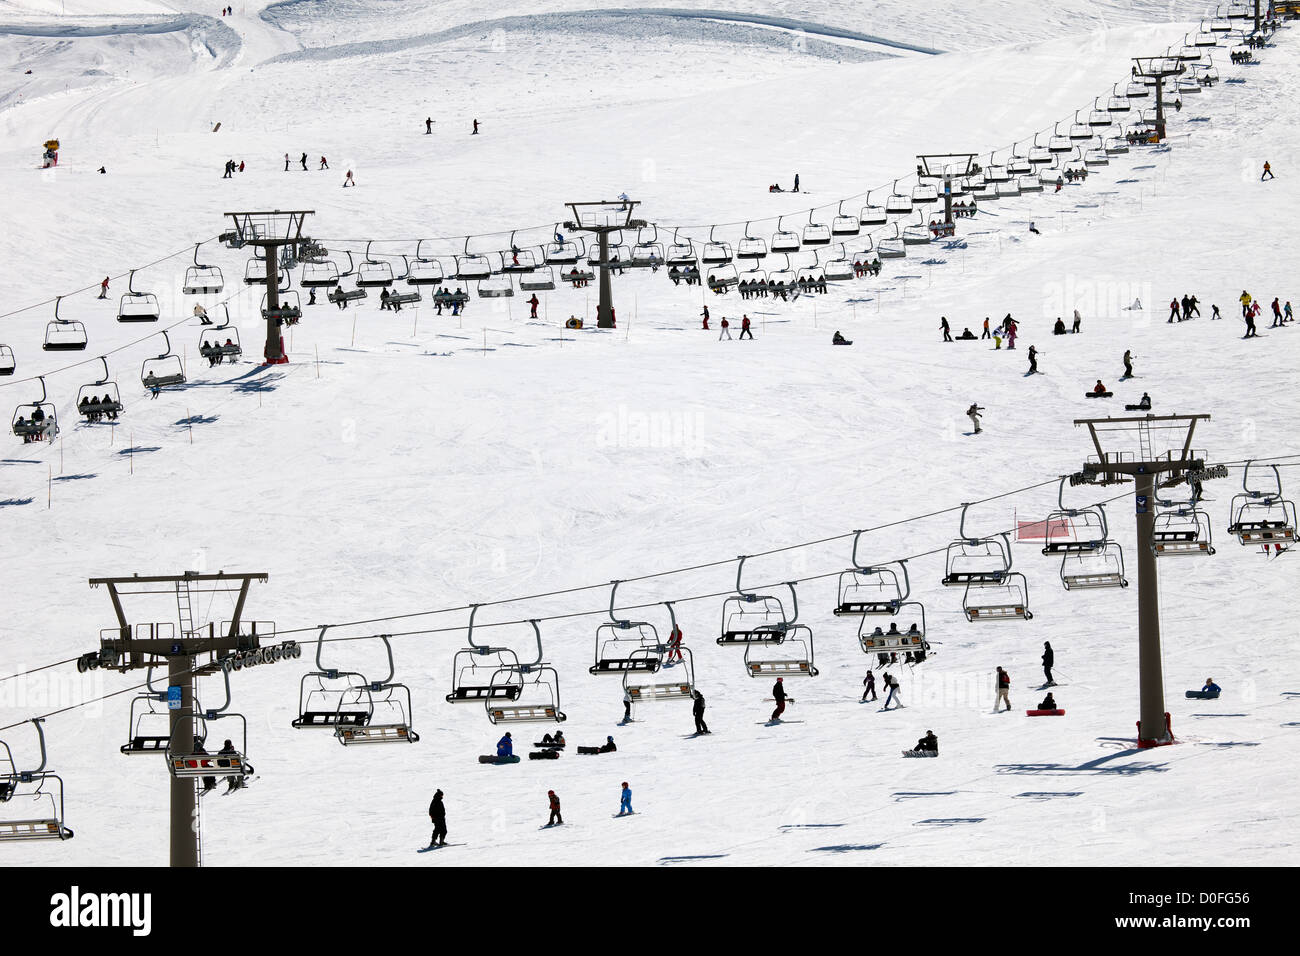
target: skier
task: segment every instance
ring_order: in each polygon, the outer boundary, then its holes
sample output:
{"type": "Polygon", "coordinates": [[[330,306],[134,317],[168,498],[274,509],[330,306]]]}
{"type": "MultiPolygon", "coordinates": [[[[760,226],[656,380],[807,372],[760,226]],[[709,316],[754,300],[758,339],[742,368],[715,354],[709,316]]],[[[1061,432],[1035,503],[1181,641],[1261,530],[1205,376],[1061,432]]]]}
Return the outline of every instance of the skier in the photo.
{"type": "Polygon", "coordinates": [[[863,703],[868,699],[867,695],[870,694],[873,701],[878,700],[876,692],[874,672],[869,669],[863,682],[864,690],[861,700],[863,703]]]}
{"type": "Polygon", "coordinates": [[[776,706],[770,718],[770,722],[779,722],[786,706],[786,695],[783,683],[783,678],[778,677],[772,689],[773,696],[776,702],[776,706]]]}
{"type": "Polygon", "coordinates": [[[1133,371],[1131,350],[1126,350],[1123,356],[1123,362],[1125,369],[1122,379],[1127,379],[1133,377],[1133,371]]]}
{"type": "Polygon", "coordinates": [[[1253,337],[1257,337],[1258,333],[1255,324],[1253,311],[1248,308],[1245,312],[1244,316],[1247,328],[1245,338],[1253,337]]]}
{"type": "Polygon", "coordinates": [[[1052,668],[1054,664],[1054,653],[1049,641],[1045,641],[1042,657],[1042,664],[1046,680],[1047,686],[1056,686],[1052,676],[1052,668]]]}
{"type": "Polygon", "coordinates": [[[98,299],[106,299],[109,286],[109,277],[107,276],[101,281],[101,290],[98,299]]]}
{"type": "Polygon", "coordinates": [[[317,299],[317,291],[316,287],[311,287],[310,292],[309,299],[307,305],[313,305],[317,304],[316,297],[317,299]]]}
{"type": "Polygon", "coordinates": [[[1037,355],[1035,346],[1031,345],[1028,351],[1029,363],[1029,374],[1034,374],[1038,372],[1036,356],[1037,355]]]}
{"type": "Polygon", "coordinates": [[[1217,320],[1222,318],[1220,311],[1217,305],[1212,305],[1212,309],[1211,320],[1217,320]]]}
{"type": "Polygon", "coordinates": [[[513,750],[512,733],[506,732],[502,738],[497,743],[497,756],[502,757],[513,756],[513,750]]]}
{"type": "Polygon", "coordinates": [[[998,666],[996,682],[997,690],[997,698],[995,701],[995,712],[997,711],[999,703],[1006,701],[1008,713],[1011,709],[1011,705],[1009,701],[1009,687],[1010,681],[1009,674],[1000,666],[998,666]]]}
{"type": "Polygon", "coordinates": [[[540,301],[534,293],[527,303],[530,307],[530,318],[538,318],[537,311],[540,301]]]}
{"type": "Polygon", "coordinates": [[[345,176],[345,180],[343,184],[345,188],[350,185],[355,187],[356,184],[351,170],[347,170],[345,176]]]}
{"type": "Polygon", "coordinates": [[[742,315],[742,329],[738,339],[742,339],[748,336],[753,341],[753,337],[751,327],[751,321],[747,315],[742,315]]]}
{"type": "Polygon", "coordinates": [[[560,800],[553,789],[548,791],[550,815],[547,826],[563,825],[560,800]]]}
{"type": "MultiPolygon", "coordinates": [[[[225,793],[229,794],[245,786],[245,782],[242,777],[232,775],[226,777],[228,787],[225,793]]],[[[226,739],[223,744],[223,747],[218,751],[218,755],[230,756],[239,754],[238,750],[233,744],[232,740],[226,739]]]]}
{"type": "Polygon", "coordinates": [[[729,323],[726,317],[724,316],[721,321],[720,325],[721,331],[719,341],[721,341],[724,337],[728,340],[731,340],[731,336],[729,332],[729,323]]]}
{"type": "Polygon", "coordinates": [[[914,750],[920,752],[929,751],[933,752],[937,755],[938,751],[937,738],[932,730],[927,730],[926,735],[918,740],[918,742],[914,750]]]}
{"type": "Polygon", "coordinates": [[[702,313],[703,321],[703,330],[709,330],[709,325],[710,315],[708,306],[704,304],[702,313]]]}
{"type": "Polygon", "coordinates": [[[695,722],[695,734],[709,734],[710,732],[704,719],[704,715],[706,707],[706,703],[704,695],[696,689],[693,695],[693,714],[695,722]]]}
{"type": "Polygon", "coordinates": [[[385,310],[390,308],[388,291],[386,288],[381,291],[380,300],[380,310],[385,310]]]}
{"type": "Polygon", "coordinates": [[[234,168],[234,164],[233,160],[228,160],[225,164],[223,178],[232,178],[234,168]]]}
{"type": "MultiPolygon", "coordinates": [[[[796,173],[794,177],[793,192],[799,192],[799,187],[800,179],[799,174],[796,173]]],[[[1267,169],[1267,163],[1266,165],[1266,171],[1267,169]]]]}
{"type": "Polygon", "coordinates": [[[475,118],[473,121],[472,135],[477,135],[479,131],[479,121],[475,118]]]}
{"type": "Polygon", "coordinates": [[[1281,327],[1282,323],[1282,315],[1279,298],[1275,297],[1271,304],[1271,309],[1273,316],[1273,322],[1269,328],[1277,327],[1281,327]]]}
{"type": "Polygon", "coordinates": [[[1275,178],[1269,162],[1265,161],[1260,181],[1262,182],[1266,179],[1271,179],[1275,178]]]}
{"type": "Polygon", "coordinates": [[[1200,317],[1199,306],[1199,301],[1198,297],[1194,295],[1186,296],[1186,304],[1185,311],[1186,315],[1189,319],[1194,315],[1200,317]]]}
{"type": "Polygon", "coordinates": [[[622,788],[620,803],[619,816],[634,814],[631,803],[631,789],[626,781],[621,784],[622,788]]]}
{"type": "Polygon", "coordinates": [[[983,329],[981,337],[981,340],[991,338],[991,335],[989,325],[989,317],[986,317],[983,321],[983,329]]]}
{"type": "Polygon", "coordinates": [[[1018,326],[1015,321],[1009,319],[1007,323],[1007,327],[1008,349],[1014,349],[1016,336],[1018,333],[1018,326]]]}
{"type": "Polygon", "coordinates": [[[443,802],[443,792],[438,788],[433,797],[429,809],[429,813],[433,826],[430,846],[440,845],[446,846],[445,840],[447,833],[445,810],[443,802]]]}
{"type": "Polygon", "coordinates": [[[427,117],[426,120],[426,135],[430,135],[432,131],[431,128],[433,124],[433,121],[431,117],[427,117]]]}
{"type": "Polygon", "coordinates": [[[974,426],[974,434],[980,434],[982,430],[980,424],[980,412],[984,409],[973,402],[965,414],[971,419],[974,426]]]}
{"type": "Polygon", "coordinates": [[[904,706],[901,701],[901,689],[897,679],[886,671],[883,677],[883,682],[888,689],[887,697],[882,710],[889,710],[891,703],[896,704],[895,709],[902,709],[904,706]]]}
{"type": "Polygon", "coordinates": [[[291,162],[289,154],[287,152],[284,154],[285,166],[285,171],[289,171],[290,162],[291,162]]]}
{"type": "Polygon", "coordinates": [[[319,168],[320,170],[329,169],[329,165],[325,156],[321,156],[319,168]]]}
{"type": "Polygon", "coordinates": [[[308,168],[307,163],[307,152],[302,152],[300,159],[300,163],[303,171],[307,171],[308,168]]]}
{"type": "Polygon", "coordinates": [[[943,336],[943,342],[953,342],[950,332],[950,327],[946,316],[941,316],[941,326],[940,326],[943,336]]]}
{"type": "Polygon", "coordinates": [[[242,173],[245,169],[245,162],[241,160],[238,165],[238,171],[242,173]]]}
{"type": "Polygon", "coordinates": [[[675,626],[669,635],[667,644],[668,652],[665,661],[665,666],[671,666],[675,657],[677,661],[682,662],[683,658],[681,651],[683,636],[680,626],[675,626]]]}
{"type": "Polygon", "coordinates": [[[1239,299],[1242,307],[1243,316],[1246,316],[1249,312],[1253,300],[1250,294],[1244,289],[1239,299]]]}

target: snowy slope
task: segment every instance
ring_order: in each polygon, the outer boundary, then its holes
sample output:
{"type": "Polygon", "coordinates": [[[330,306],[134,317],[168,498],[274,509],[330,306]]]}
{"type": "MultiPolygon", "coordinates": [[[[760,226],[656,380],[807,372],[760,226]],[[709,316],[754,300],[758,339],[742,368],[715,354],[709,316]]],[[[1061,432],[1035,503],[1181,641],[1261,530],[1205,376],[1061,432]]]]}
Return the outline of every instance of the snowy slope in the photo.
{"type": "MultiPolygon", "coordinates": [[[[0,674],[91,651],[112,610],[88,576],[189,569],[267,570],[249,614],[312,638],[311,626],[525,595],[711,562],[937,511],[1075,471],[1090,448],[1070,420],[1099,411],[1081,395],[1099,375],[1126,402],[1149,390],[1159,412],[1211,412],[1195,443],[1220,461],[1297,452],[1296,405],[1289,327],[1242,342],[1235,296],[1288,297],[1293,270],[1272,222],[1300,198],[1283,160],[1296,149],[1297,44],[1288,28],[1258,66],[1188,102],[1172,122],[1173,149],[1118,158],[1080,187],[999,202],[961,229],[966,249],[928,250],[812,301],[743,303],[672,286],[660,274],[616,278],[618,332],[560,333],[564,316],[595,312],[586,291],[549,293],[536,323],[521,303],[476,300],[462,317],[314,307],[288,338],[290,366],[206,369],[196,353],[201,329],[186,322],[171,338],[186,355],[192,384],[151,401],[138,385],[139,362],[162,348],[86,293],[63,301],[60,315],[86,320],[95,356],[106,350],[129,407],[117,429],[74,425],[73,395],[98,372],[90,365],[49,375],[65,434],[53,447],[12,444],[0,467],[0,514],[9,544],[0,674]],[[1016,352],[937,341],[940,314],[958,329],[1010,311],[1023,320],[1016,352]],[[1166,325],[1161,304],[1187,291],[1221,307],[1226,321],[1166,325]],[[703,302],[719,315],[754,317],[756,341],[720,343],[697,322],[703,302]],[[1051,321],[1079,305],[1085,334],[1050,338],[1051,321]],[[975,399],[989,409],[978,445],[960,412],[975,399]],[[1039,345],[1044,376],[1024,378],[1026,345],[1039,345]],[[1138,356],[1136,381],[1117,382],[1126,347],[1138,356]],[[1271,156],[1281,178],[1260,185],[1257,168],[1271,156]],[[857,344],[829,351],[835,328],[857,344]]],[[[1295,810],[1285,795],[1296,753],[1297,661],[1277,653],[1298,606],[1291,556],[1269,562],[1222,534],[1238,474],[1208,486],[1218,555],[1161,564],[1167,694],[1181,746],[1134,754],[1136,591],[1065,593],[1034,542],[1016,545],[1016,566],[1030,577],[1033,622],[967,624],[936,555],[910,562],[937,655],[901,677],[907,709],[886,714],[856,702],[865,664],[850,621],[829,615],[848,540],[749,561],[746,587],[799,579],[801,619],[814,627],[819,677],[793,689],[792,723],[764,728],[770,684],[745,677],[740,650],[715,646],[721,597],[735,582],[735,563],[624,586],[620,605],[675,600],[716,734],[691,741],[688,704],[648,704],[622,729],[619,681],[586,674],[607,589],[484,609],[479,623],[593,611],[541,626],[547,654],[559,670],[570,745],[617,737],[619,754],[497,768],[473,763],[499,735],[478,708],[445,705],[465,611],[335,630],[337,637],[432,629],[394,639],[399,674],[413,689],[418,746],[351,750],[289,726],[308,657],[236,674],[235,705],[249,717],[250,756],[262,777],[244,794],[204,801],[205,863],[399,863],[1033,863],[1292,863],[1295,810]],[[1056,647],[1063,721],[1029,721],[1042,639],[1056,647]],[[455,856],[416,856],[433,787],[446,791],[455,856]],[[993,666],[1012,671],[1014,714],[991,715],[993,666]],[[942,739],[939,761],[901,761],[897,754],[930,728],[942,739]],[[538,836],[548,788],[564,797],[567,829],[538,836]],[[631,782],[639,816],[613,821],[620,781],[631,782]],[[1227,691],[1214,703],[1181,699],[1209,675],[1227,691]]],[[[509,56],[453,38],[427,49],[398,49],[399,38],[433,30],[418,6],[312,4],[261,19],[239,9],[240,68],[193,60],[145,80],[32,98],[6,109],[3,185],[24,228],[1,235],[13,307],[96,282],[221,231],[226,209],[269,205],[317,209],[313,231],[335,247],[554,223],[565,200],[629,190],[664,225],[759,219],[861,192],[909,172],[916,151],[1000,148],[1066,117],[1127,75],[1128,59],[1182,40],[1164,4],[1135,7],[1105,34],[1078,12],[1067,39],[1049,39],[1034,7],[999,5],[1002,31],[934,39],[905,20],[861,24],[833,3],[780,14],[969,53],[850,62],[777,51],[746,33],[610,37],[609,67],[555,69],[553,49],[591,42],[568,18],[509,56]],[[392,51],[322,60],[282,57],[297,47],[394,40],[392,51]],[[331,171],[282,173],[282,152],[329,155],[331,171]],[[54,176],[31,170],[46,135],[66,141],[54,176]],[[766,193],[798,170],[812,198],[766,193]],[[227,155],[250,161],[242,179],[218,179],[227,155]],[[421,136],[430,111],[446,134],[421,136]],[[337,188],[350,165],[362,186],[337,188]]],[[[69,844],[5,848],[6,859],[99,865],[162,861],[166,786],[159,761],[124,759],[126,696],[49,720],[51,760],[68,782],[69,844]],[[127,840],[114,825],[127,807],[142,826],[127,840]]],[[[135,677],[63,672],[0,684],[0,724],[129,686],[135,677]]],[[[50,306],[0,319],[20,369],[0,390],[11,405],[34,398],[27,376],[78,360],[38,350],[50,306]]],[[[942,548],[958,531],[953,511],[869,536],[874,561],[942,548]]],[[[260,350],[256,294],[237,287],[245,256],[206,245],[201,258],[222,264],[249,359],[260,350]]],[[[971,511],[981,530],[1043,516],[1056,498],[1050,485],[971,511]]],[[[184,256],[139,274],[178,322],[194,301],[178,294],[184,256]]],[[[382,665],[376,641],[329,644],[328,660],[372,673],[382,665]]],[[[1123,500],[1109,514],[1132,559],[1133,520],[1123,500]]],[[[477,16],[468,6],[447,5],[440,30],[477,16]]],[[[376,251],[410,255],[415,243],[390,241],[376,251]]],[[[25,730],[3,738],[30,755],[25,730]]]]}

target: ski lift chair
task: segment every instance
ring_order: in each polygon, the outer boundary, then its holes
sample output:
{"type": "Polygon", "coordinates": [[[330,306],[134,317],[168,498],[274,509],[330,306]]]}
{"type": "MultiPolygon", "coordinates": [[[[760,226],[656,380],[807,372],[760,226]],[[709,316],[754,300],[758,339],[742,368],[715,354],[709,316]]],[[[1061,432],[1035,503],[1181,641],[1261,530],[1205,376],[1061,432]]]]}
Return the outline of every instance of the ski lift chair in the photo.
{"type": "Polygon", "coordinates": [[[16,362],[14,354],[11,347],[4,344],[0,344],[0,376],[12,376],[16,369],[16,362]]]}
{"type": "Polygon", "coordinates": [[[904,215],[913,212],[913,201],[910,194],[897,192],[897,180],[893,187],[894,191],[886,198],[885,208],[887,215],[904,215]]]}
{"type": "Polygon", "coordinates": [[[902,573],[901,582],[898,571],[889,565],[875,566],[859,564],[858,549],[861,536],[867,532],[859,529],[855,533],[852,559],[853,567],[840,574],[838,584],[838,602],[833,612],[835,616],[894,615],[910,593],[910,584],[905,561],[896,562],[902,573]]]}
{"type": "Polygon", "coordinates": [[[788,622],[783,604],[777,596],[745,592],[741,586],[741,576],[747,556],[739,556],[735,594],[726,598],[723,605],[721,633],[716,642],[720,646],[744,645],[753,643],[778,644],[785,639],[784,625],[788,622]]]}
{"type": "Polygon", "coordinates": [[[1250,487],[1250,472],[1253,462],[1247,462],[1243,475],[1243,491],[1233,497],[1230,507],[1231,520],[1227,532],[1236,536],[1242,545],[1261,545],[1266,552],[1270,545],[1283,551],[1296,543],[1296,504],[1282,497],[1282,485],[1278,465],[1269,465],[1274,475],[1274,487],[1264,490],[1250,487]]]}
{"type": "Polygon", "coordinates": [[[415,258],[409,265],[406,277],[407,285],[416,286],[436,286],[445,281],[444,271],[440,262],[436,259],[421,257],[420,252],[421,241],[417,245],[415,258]]]}
{"type": "Polygon", "coordinates": [[[201,244],[196,244],[194,254],[194,264],[187,268],[183,283],[182,292],[186,295],[195,295],[218,294],[224,289],[224,278],[219,266],[202,264],[198,262],[197,255],[201,244]]]}
{"type": "Polygon", "coordinates": [[[667,251],[667,262],[668,266],[687,267],[693,267],[697,265],[697,259],[692,241],[688,239],[682,241],[678,239],[676,232],[674,232],[674,238],[667,251]]]}
{"type": "Polygon", "coordinates": [[[103,376],[94,382],[80,387],[75,405],[79,413],[85,416],[88,421],[97,422],[107,415],[111,418],[115,418],[124,411],[117,382],[110,381],[106,358],[100,357],[103,364],[103,376]]]}
{"type": "Polygon", "coordinates": [[[453,680],[452,689],[445,699],[450,704],[503,701],[514,702],[521,696],[523,683],[518,655],[511,648],[477,644],[473,638],[474,618],[479,606],[471,605],[467,634],[468,647],[456,652],[452,669],[453,680]]]}
{"type": "Polygon", "coordinates": [[[789,582],[785,585],[790,589],[792,604],[790,617],[778,625],[782,638],[781,642],[759,641],[746,642],[744,662],[748,676],[752,678],[766,676],[793,677],[817,677],[819,672],[814,662],[814,650],[813,633],[807,625],[798,623],[798,610],[797,593],[793,583],[789,582]]]}
{"type": "Polygon", "coordinates": [[[801,244],[800,234],[793,231],[783,229],[783,217],[778,217],[778,227],[771,240],[771,252],[779,254],[788,254],[799,251],[801,244]]]}
{"type": "Polygon", "coordinates": [[[870,200],[870,193],[868,193],[867,204],[860,209],[858,218],[862,226],[884,225],[888,220],[888,214],[885,207],[872,204],[870,200]]]}
{"type": "Polygon", "coordinates": [[[65,825],[63,782],[58,775],[47,769],[47,752],[42,726],[43,718],[33,718],[32,722],[37,728],[41,757],[40,764],[33,770],[21,770],[15,762],[9,745],[0,739],[0,807],[5,807],[4,816],[0,818],[0,842],[23,842],[47,840],[65,840],[73,838],[74,832],[65,825]],[[40,811],[15,818],[9,816],[17,806],[30,806],[29,801],[37,804],[40,811]]]}
{"type": "Polygon", "coordinates": [[[892,663],[897,654],[902,653],[907,656],[906,663],[919,663],[924,661],[929,651],[924,606],[918,601],[905,601],[898,604],[893,616],[903,616],[905,608],[913,612],[905,616],[913,619],[905,631],[897,622],[891,621],[887,629],[880,624],[871,622],[865,616],[861,619],[858,630],[858,643],[864,654],[881,656],[881,663],[892,663]]]}
{"type": "Polygon", "coordinates": [[[166,691],[155,689],[152,683],[153,667],[147,670],[147,692],[133,697],[129,710],[129,729],[127,742],[120,747],[120,753],[129,756],[165,754],[171,738],[171,713],[167,706],[166,691]]]}
{"type": "Polygon", "coordinates": [[[802,244],[809,246],[824,246],[829,244],[831,240],[831,230],[826,224],[813,222],[813,210],[810,210],[808,224],[804,226],[802,234],[802,244]]]}
{"type": "Polygon", "coordinates": [[[504,667],[490,678],[489,684],[518,683],[521,692],[511,701],[485,699],[485,708],[489,721],[494,724],[507,723],[562,722],[568,718],[561,709],[560,686],[557,671],[544,661],[540,631],[536,620],[529,620],[536,641],[537,655],[533,661],[504,667]]]}
{"type": "Polygon", "coordinates": [[[701,263],[707,266],[716,266],[731,263],[733,256],[730,245],[723,241],[715,241],[713,234],[715,227],[711,227],[709,240],[703,245],[700,258],[701,263]]]}
{"type": "Polygon", "coordinates": [[[519,276],[519,286],[521,291],[550,291],[555,289],[556,285],[552,269],[548,266],[542,266],[533,271],[519,276]]]}
{"type": "Polygon", "coordinates": [[[749,236],[749,223],[746,223],[745,234],[743,238],[738,241],[736,249],[736,259],[758,261],[768,256],[768,249],[766,241],[760,237],[749,236]]]}
{"type": "Polygon", "coordinates": [[[314,261],[303,262],[300,284],[305,288],[335,288],[339,285],[340,275],[337,264],[333,260],[314,261]]]}
{"type": "Polygon", "coordinates": [[[594,664],[588,670],[593,676],[631,672],[656,673],[660,668],[665,648],[652,624],[619,618],[615,614],[615,599],[619,581],[613,581],[611,588],[609,611],[610,620],[599,625],[596,632],[594,664]]]}
{"type": "Polygon", "coordinates": [[[147,292],[138,292],[133,289],[134,270],[130,270],[128,281],[128,292],[120,296],[117,320],[122,323],[145,322],[154,322],[160,319],[160,306],[155,294],[147,292]]]}
{"type": "Polygon", "coordinates": [[[78,320],[62,319],[56,319],[48,322],[42,349],[46,351],[84,351],[89,341],[84,324],[78,320]]]}
{"type": "Polygon", "coordinates": [[[969,504],[963,503],[959,526],[959,538],[948,545],[945,558],[945,574],[941,583],[946,587],[968,587],[972,584],[1001,584],[1011,571],[1012,563],[1011,547],[1007,533],[1003,532],[984,537],[973,537],[966,532],[964,524],[969,504]]]}
{"type": "Polygon", "coordinates": [[[365,258],[357,267],[357,286],[364,288],[378,287],[387,288],[391,287],[395,279],[391,265],[388,261],[372,259],[370,253],[371,242],[367,241],[365,258]]]}
{"type": "Polygon", "coordinates": [[[169,337],[166,330],[162,330],[167,345],[165,352],[153,358],[147,359],[142,363],[141,380],[144,387],[152,390],[185,384],[186,378],[181,358],[171,352],[169,337]]]}
{"type": "Polygon", "coordinates": [[[967,585],[963,600],[963,610],[968,621],[1030,620],[1033,616],[1028,606],[1028,586],[1024,575],[1018,572],[1006,573],[997,583],[982,583],[973,581],[967,585]]]}
{"type": "Polygon", "coordinates": [[[169,738],[165,751],[169,773],[173,778],[195,780],[222,777],[232,780],[238,788],[255,770],[247,761],[247,722],[243,715],[235,713],[220,713],[221,718],[234,718],[239,722],[241,745],[216,753],[208,753],[206,744],[208,732],[209,717],[216,715],[194,713],[191,718],[195,728],[190,741],[177,740],[174,732],[169,738]]]}
{"type": "Polygon", "coordinates": [[[1045,522],[1045,544],[1042,550],[1044,555],[1072,552],[1083,552],[1096,550],[1102,547],[1108,538],[1108,528],[1103,504],[1097,503],[1080,509],[1070,508],[1064,504],[1063,497],[1067,477],[1062,477],[1058,490],[1058,509],[1050,512],[1045,522]]]}
{"type": "Polygon", "coordinates": [[[28,441],[49,441],[58,435],[57,411],[54,403],[49,401],[43,376],[37,376],[42,389],[42,396],[38,401],[17,406],[12,421],[12,430],[14,435],[28,441]]]}
{"type": "Polygon", "coordinates": [[[831,224],[831,234],[836,237],[853,237],[860,234],[861,224],[859,217],[854,215],[845,213],[843,207],[845,202],[841,201],[836,215],[831,224]]]}
{"type": "Polygon", "coordinates": [[[1103,540],[1099,547],[1083,551],[1063,552],[1060,570],[1060,578],[1066,590],[1093,589],[1117,587],[1127,587],[1122,547],[1119,543],[1111,540],[1103,540]]]}
{"type": "MultiPolygon", "coordinates": [[[[656,701],[690,699],[694,697],[694,664],[692,651],[678,640],[665,646],[667,657],[659,671],[624,671],[623,684],[626,697],[634,704],[644,701],[656,701]],[[648,673],[659,674],[660,680],[648,680],[648,673]],[[678,659],[672,660],[674,653],[678,659]]],[[[672,602],[663,602],[670,615],[669,636],[679,634],[672,602]]]]}
{"type": "Polygon", "coordinates": [[[1195,507],[1194,503],[1166,501],[1157,496],[1155,500],[1157,508],[1151,537],[1150,546],[1157,557],[1171,556],[1214,555],[1210,518],[1206,512],[1195,507]]]}

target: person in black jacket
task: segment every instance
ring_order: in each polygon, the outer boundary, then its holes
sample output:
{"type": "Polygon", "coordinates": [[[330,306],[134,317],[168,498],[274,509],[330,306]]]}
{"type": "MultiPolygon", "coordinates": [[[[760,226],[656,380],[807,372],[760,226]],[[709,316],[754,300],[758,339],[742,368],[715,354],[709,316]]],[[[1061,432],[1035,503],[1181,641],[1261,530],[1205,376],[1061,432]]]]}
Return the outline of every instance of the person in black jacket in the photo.
{"type": "Polygon", "coordinates": [[[1056,686],[1052,676],[1052,668],[1054,664],[1054,653],[1049,641],[1044,641],[1044,651],[1042,655],[1042,663],[1047,686],[1056,686]]]}
{"type": "Polygon", "coordinates": [[[771,721],[778,721],[785,709],[786,705],[786,695],[783,683],[783,678],[778,677],[772,691],[776,706],[770,718],[771,721]]]}
{"type": "Polygon", "coordinates": [[[920,739],[914,749],[917,751],[931,751],[937,754],[938,752],[937,738],[932,730],[927,730],[926,735],[920,739]]]}
{"type": "Polygon", "coordinates": [[[429,813],[433,826],[430,846],[445,846],[447,833],[445,809],[443,802],[443,792],[438,788],[433,797],[429,809],[429,813]]]}
{"type": "Polygon", "coordinates": [[[694,693],[693,714],[695,722],[696,734],[709,734],[710,732],[704,719],[704,715],[706,706],[706,702],[703,694],[696,690],[694,693]]]}

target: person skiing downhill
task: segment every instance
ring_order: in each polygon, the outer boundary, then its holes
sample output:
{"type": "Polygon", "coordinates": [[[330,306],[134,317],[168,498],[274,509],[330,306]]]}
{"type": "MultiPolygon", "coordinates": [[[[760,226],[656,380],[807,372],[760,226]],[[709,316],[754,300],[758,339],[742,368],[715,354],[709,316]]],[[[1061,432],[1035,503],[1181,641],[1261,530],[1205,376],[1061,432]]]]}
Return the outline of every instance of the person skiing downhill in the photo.
{"type": "Polygon", "coordinates": [[[530,318],[538,318],[537,311],[540,301],[534,293],[527,303],[530,307],[530,318]]]}
{"type": "Polygon", "coordinates": [[[429,813],[433,826],[430,846],[445,846],[447,831],[445,808],[443,802],[443,791],[437,789],[433,797],[429,809],[429,813]]]}
{"type": "Polygon", "coordinates": [[[753,341],[753,335],[751,329],[751,321],[747,315],[743,315],[742,320],[742,327],[739,338],[742,339],[747,336],[753,341]]]}
{"type": "Polygon", "coordinates": [[[1179,300],[1175,298],[1171,300],[1170,307],[1170,316],[1167,320],[1167,324],[1172,323],[1176,320],[1181,322],[1182,319],[1179,300]]]}
{"type": "Polygon", "coordinates": [[[563,825],[560,801],[554,790],[549,790],[548,793],[550,815],[547,826],[563,825]]]}
{"type": "Polygon", "coordinates": [[[1273,316],[1273,322],[1269,328],[1277,327],[1281,327],[1282,323],[1282,313],[1279,298],[1275,296],[1271,304],[1271,309],[1273,316]]]}
{"type": "Polygon", "coordinates": [[[320,162],[319,169],[323,170],[325,169],[329,169],[329,165],[325,156],[320,156],[320,162]]]}
{"type": "Polygon", "coordinates": [[[1028,350],[1029,364],[1029,374],[1033,374],[1038,373],[1037,360],[1037,352],[1035,346],[1031,345],[1028,350]]]}
{"type": "Polygon", "coordinates": [[[783,678],[778,677],[772,689],[773,697],[776,702],[776,706],[769,720],[775,722],[779,721],[785,709],[787,699],[783,683],[783,678]]]}
{"type": "Polygon", "coordinates": [[[472,135],[477,135],[479,131],[479,121],[475,118],[473,121],[472,135]]]}
{"type": "Polygon", "coordinates": [[[720,326],[721,330],[719,341],[724,339],[731,340],[731,336],[729,330],[729,323],[725,315],[721,320],[720,326]]]}
{"type": "Polygon", "coordinates": [[[997,695],[995,702],[995,712],[997,712],[998,704],[1002,702],[1006,703],[1008,713],[1011,709],[1011,705],[1009,699],[1009,689],[1010,681],[1009,674],[1000,666],[996,667],[997,675],[996,679],[997,695]]]}
{"type": "Polygon", "coordinates": [[[706,702],[703,694],[696,689],[693,696],[693,714],[695,722],[695,734],[709,734],[710,732],[707,725],[704,720],[704,715],[706,707],[706,702]]]}
{"type": "Polygon", "coordinates": [[[980,424],[980,413],[983,409],[974,402],[968,409],[966,414],[972,421],[974,428],[973,434],[980,434],[982,430],[980,424]]]}
{"type": "Polygon", "coordinates": [[[1244,289],[1239,299],[1242,307],[1243,317],[1245,317],[1249,312],[1253,300],[1251,295],[1244,289]]]}
{"type": "Polygon", "coordinates": [[[300,159],[300,163],[303,171],[308,171],[307,160],[307,152],[302,152],[300,159]]]}
{"type": "Polygon", "coordinates": [[[895,709],[902,709],[904,706],[901,701],[901,688],[897,679],[886,671],[883,676],[883,683],[888,689],[887,697],[882,710],[889,710],[891,703],[895,705],[895,709]]]}
{"type": "Polygon", "coordinates": [[[953,342],[950,332],[950,327],[946,316],[941,316],[941,323],[940,327],[943,337],[943,342],[953,342]]]}
{"type": "Polygon", "coordinates": [[[290,161],[290,157],[287,151],[284,155],[285,165],[285,171],[289,171],[290,161]]]}
{"type": "Polygon", "coordinates": [[[878,700],[876,692],[874,672],[869,669],[863,682],[864,690],[861,700],[863,702],[867,701],[869,693],[873,701],[878,700]]]}
{"type": "Polygon", "coordinates": [[[619,816],[634,814],[631,802],[632,793],[630,789],[629,785],[626,781],[621,784],[622,788],[620,802],[619,816]]]}
{"type": "Polygon", "coordinates": [[[1054,664],[1054,653],[1049,641],[1044,641],[1044,651],[1042,655],[1042,664],[1046,680],[1046,686],[1055,686],[1056,682],[1052,678],[1052,668],[1054,664]]]}
{"type": "Polygon", "coordinates": [[[1265,161],[1260,181],[1264,181],[1266,178],[1271,179],[1275,178],[1269,162],[1265,161]]]}

